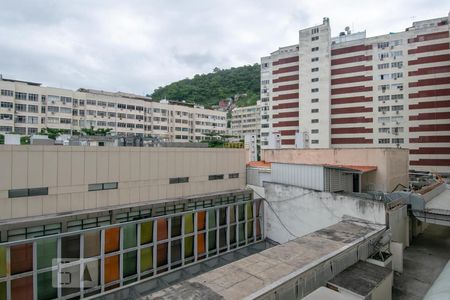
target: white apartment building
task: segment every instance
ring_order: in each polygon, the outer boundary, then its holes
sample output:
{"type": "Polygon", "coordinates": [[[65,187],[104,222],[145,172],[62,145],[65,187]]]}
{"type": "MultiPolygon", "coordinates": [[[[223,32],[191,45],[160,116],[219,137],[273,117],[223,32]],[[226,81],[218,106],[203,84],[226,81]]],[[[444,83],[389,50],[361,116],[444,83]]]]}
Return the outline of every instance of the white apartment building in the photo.
{"type": "Polygon", "coordinates": [[[256,105],[252,106],[242,107],[237,107],[232,110],[231,115],[231,134],[240,138],[240,139],[244,139],[246,135],[256,135],[259,140],[260,135],[261,125],[261,101],[258,101],[256,105]]]}
{"type": "Polygon", "coordinates": [[[266,57],[261,58],[261,99],[263,107],[261,118],[261,143],[263,149],[280,148],[340,148],[371,147],[398,147],[410,149],[410,168],[450,173],[450,51],[449,16],[434,19],[415,22],[405,31],[367,38],[365,32],[350,33],[349,27],[337,37],[331,37],[330,22],[326,17],[321,25],[299,30],[299,44],[280,48],[266,57]]]}
{"type": "Polygon", "coordinates": [[[112,128],[114,133],[129,135],[146,135],[159,136],[163,141],[177,142],[200,141],[208,138],[204,134],[215,132],[219,134],[225,133],[227,125],[226,113],[179,102],[175,104],[171,101],[152,102],[152,98],[119,92],[115,93],[88,89],[80,89],[76,91],[58,88],[44,87],[37,83],[27,82],[1,78],[0,83],[0,133],[8,133],[12,132],[30,135],[37,133],[46,128],[64,129],[70,132],[78,132],[83,128],[112,128]]]}

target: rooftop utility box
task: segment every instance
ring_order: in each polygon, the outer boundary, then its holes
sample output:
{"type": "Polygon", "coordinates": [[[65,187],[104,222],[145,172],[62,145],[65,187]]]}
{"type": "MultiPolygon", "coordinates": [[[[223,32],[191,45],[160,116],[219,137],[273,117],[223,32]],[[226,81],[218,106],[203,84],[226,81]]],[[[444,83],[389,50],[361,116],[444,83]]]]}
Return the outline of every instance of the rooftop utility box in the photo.
{"type": "Polygon", "coordinates": [[[327,283],[327,287],[345,295],[348,295],[350,299],[354,299],[355,295],[359,299],[382,300],[392,300],[393,271],[390,269],[378,266],[367,262],[359,261],[359,262],[351,266],[336,276],[327,283]]]}

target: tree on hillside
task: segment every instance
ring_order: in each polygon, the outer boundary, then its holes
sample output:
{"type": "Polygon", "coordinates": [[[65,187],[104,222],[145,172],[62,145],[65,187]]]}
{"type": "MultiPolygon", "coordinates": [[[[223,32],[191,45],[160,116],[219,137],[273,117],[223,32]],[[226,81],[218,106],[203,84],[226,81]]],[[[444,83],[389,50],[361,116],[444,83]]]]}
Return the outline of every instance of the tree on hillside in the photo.
{"type": "Polygon", "coordinates": [[[212,73],[204,74],[197,74],[191,79],[184,79],[156,89],[151,96],[155,100],[167,99],[176,100],[185,100],[188,102],[192,102],[209,107],[217,105],[220,100],[228,98],[238,94],[248,94],[240,99],[237,105],[242,106],[239,102],[246,105],[254,105],[259,98],[260,92],[260,64],[255,64],[234,68],[226,69],[214,68],[212,73]]]}

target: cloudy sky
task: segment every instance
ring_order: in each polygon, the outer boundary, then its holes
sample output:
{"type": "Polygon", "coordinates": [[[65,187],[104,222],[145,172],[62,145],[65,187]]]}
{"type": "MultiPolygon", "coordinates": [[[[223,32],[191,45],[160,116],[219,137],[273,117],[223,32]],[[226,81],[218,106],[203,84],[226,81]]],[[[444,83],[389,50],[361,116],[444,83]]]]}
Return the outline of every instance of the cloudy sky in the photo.
{"type": "Polygon", "coordinates": [[[261,58],[281,46],[297,43],[297,29],[322,23],[323,16],[329,16],[334,36],[348,24],[354,31],[367,30],[368,37],[403,30],[416,20],[446,16],[450,8],[450,0],[400,0],[380,1],[328,0],[100,0],[0,0],[0,72],[5,77],[40,82],[44,85],[74,89],[81,87],[130,92],[141,94],[150,93],[159,86],[197,74],[210,72],[214,67],[225,68],[258,62],[261,58]]]}

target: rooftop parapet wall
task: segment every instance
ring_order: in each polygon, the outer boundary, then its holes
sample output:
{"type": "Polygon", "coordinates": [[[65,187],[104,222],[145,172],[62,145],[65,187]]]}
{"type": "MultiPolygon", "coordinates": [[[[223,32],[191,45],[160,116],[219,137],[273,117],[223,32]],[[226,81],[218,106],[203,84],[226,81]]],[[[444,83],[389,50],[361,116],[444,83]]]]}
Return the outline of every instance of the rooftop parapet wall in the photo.
{"type": "Polygon", "coordinates": [[[271,163],[292,163],[316,165],[342,165],[365,166],[376,166],[377,170],[372,174],[367,175],[373,178],[366,178],[371,181],[374,186],[366,188],[369,190],[390,192],[399,184],[406,186],[408,185],[409,156],[409,150],[405,149],[369,148],[371,149],[290,149],[262,150],[261,159],[271,163]]]}

